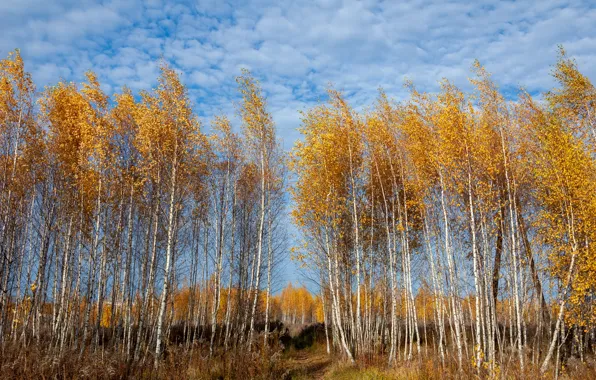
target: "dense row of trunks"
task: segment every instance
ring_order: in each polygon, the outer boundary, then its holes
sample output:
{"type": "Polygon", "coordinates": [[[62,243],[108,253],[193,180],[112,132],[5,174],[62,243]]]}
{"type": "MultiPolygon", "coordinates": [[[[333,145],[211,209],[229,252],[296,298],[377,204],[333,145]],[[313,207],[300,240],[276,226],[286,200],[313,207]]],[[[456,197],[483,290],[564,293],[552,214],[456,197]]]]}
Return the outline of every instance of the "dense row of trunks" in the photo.
{"type": "Polygon", "coordinates": [[[497,374],[499,366],[515,357],[522,372],[529,362],[545,371],[557,349],[568,336],[563,329],[573,335],[573,352],[584,359],[584,352],[594,351],[595,323],[594,240],[596,236],[596,139],[594,134],[596,90],[563,51],[554,74],[561,86],[546,94],[542,104],[523,91],[515,102],[506,100],[479,64],[474,65],[473,93],[467,94],[447,81],[441,82],[438,94],[420,93],[410,84],[410,98],[400,103],[392,102],[382,91],[373,109],[360,113],[351,108],[340,91],[329,89],[329,101],[306,111],[301,130],[304,139],[295,146],[291,166],[298,179],[294,191],[296,205],[294,217],[306,237],[304,260],[319,270],[326,309],[324,321],[332,326],[333,346],[349,359],[370,354],[386,355],[389,364],[421,354],[421,331],[429,322],[422,323],[415,296],[425,287],[432,293],[433,350],[443,363],[453,359],[460,368],[471,361],[479,373],[497,374]]]}
{"type": "Polygon", "coordinates": [[[205,134],[191,107],[187,92],[175,71],[163,64],[157,89],[135,96],[126,88],[111,99],[103,92],[93,72],[81,86],[62,82],[45,90],[38,98],[29,74],[25,72],[18,51],[0,63],[0,164],[3,170],[0,179],[0,275],[2,291],[0,302],[0,342],[25,347],[34,343],[58,352],[76,352],[82,356],[89,350],[114,349],[132,359],[154,358],[157,366],[173,324],[183,326],[188,347],[202,338],[207,339],[210,354],[219,346],[252,347],[256,325],[264,323],[265,340],[269,329],[269,301],[275,268],[285,247],[283,216],[285,208],[284,186],[285,170],[272,121],[258,83],[247,71],[237,79],[242,101],[237,108],[242,122],[242,133],[234,133],[227,117],[215,117],[211,135],[205,134]],[[184,286],[188,294],[183,319],[176,307],[175,294],[184,286]],[[222,311],[223,291],[227,302],[222,311]]]}

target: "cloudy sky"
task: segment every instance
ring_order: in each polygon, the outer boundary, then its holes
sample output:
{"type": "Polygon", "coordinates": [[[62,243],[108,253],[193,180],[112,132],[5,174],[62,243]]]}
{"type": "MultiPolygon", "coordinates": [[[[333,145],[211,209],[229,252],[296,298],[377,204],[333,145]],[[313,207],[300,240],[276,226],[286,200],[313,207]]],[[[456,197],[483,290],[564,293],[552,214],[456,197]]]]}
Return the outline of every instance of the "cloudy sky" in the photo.
{"type": "Polygon", "coordinates": [[[163,57],[182,72],[186,84],[190,87],[197,112],[206,119],[215,113],[233,113],[232,101],[236,98],[234,77],[246,66],[262,81],[286,147],[290,147],[297,134],[294,129],[299,123],[298,111],[323,98],[328,82],[345,91],[356,107],[372,102],[379,85],[398,98],[403,96],[403,80],[410,77],[420,89],[432,91],[443,76],[465,87],[472,60],[477,57],[492,72],[502,88],[512,90],[522,85],[532,91],[542,91],[553,84],[548,72],[556,57],[556,44],[563,44],[589,77],[596,77],[596,3],[589,1],[436,1],[432,0],[402,1],[304,1],[268,0],[245,1],[203,0],[188,2],[116,0],[100,2],[81,0],[52,1],[46,0],[2,0],[0,6],[0,55],[19,47],[38,86],[55,83],[59,78],[79,81],[86,70],[96,71],[108,92],[117,91],[124,83],[135,90],[151,88],[155,83],[158,58],[163,57]]]}
{"type": "Polygon", "coordinates": [[[189,2],[120,0],[97,2],[82,0],[0,0],[0,56],[15,48],[21,49],[27,68],[40,88],[59,80],[80,81],[84,72],[90,69],[97,73],[107,92],[112,93],[125,84],[134,90],[147,89],[155,86],[158,60],[162,57],[180,71],[193,99],[197,113],[206,121],[215,113],[233,114],[236,89],[234,78],[244,66],[261,80],[285,147],[289,149],[298,135],[295,129],[299,124],[299,111],[324,98],[325,87],[330,83],[344,91],[354,106],[361,107],[372,102],[380,85],[395,98],[404,97],[403,80],[409,77],[421,90],[434,91],[440,78],[446,78],[465,88],[471,64],[476,57],[490,70],[501,87],[511,94],[521,85],[533,92],[542,92],[554,84],[548,74],[556,58],[557,44],[562,44],[578,62],[582,71],[594,80],[596,76],[596,3],[592,1],[543,0],[539,1],[431,0],[402,1],[346,0],[299,1],[277,0],[234,1],[204,0],[189,2]]]}

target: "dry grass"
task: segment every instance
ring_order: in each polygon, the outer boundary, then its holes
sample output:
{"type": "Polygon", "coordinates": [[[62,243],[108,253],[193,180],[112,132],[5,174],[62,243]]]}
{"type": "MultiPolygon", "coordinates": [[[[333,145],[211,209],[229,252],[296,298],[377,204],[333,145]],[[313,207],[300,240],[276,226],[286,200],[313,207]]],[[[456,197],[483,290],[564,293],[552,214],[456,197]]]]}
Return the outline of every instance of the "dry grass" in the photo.
{"type": "Polygon", "coordinates": [[[281,348],[255,352],[220,352],[211,359],[205,350],[194,350],[193,354],[182,348],[170,347],[167,354],[160,364],[159,368],[155,370],[152,356],[147,357],[144,361],[132,362],[119,352],[107,351],[87,352],[80,358],[78,350],[65,351],[61,354],[33,346],[26,349],[19,349],[4,346],[0,356],[0,379],[7,379],[129,379],[243,379],[279,379],[285,370],[281,359],[282,353],[281,348]]]}
{"type": "MultiPolygon", "coordinates": [[[[90,348],[81,358],[78,350],[66,351],[60,354],[41,345],[22,349],[6,344],[0,350],[0,379],[208,379],[272,379],[276,380],[295,379],[337,379],[341,380],[360,379],[450,379],[486,378],[512,379],[523,378],[540,379],[537,363],[526,362],[525,372],[521,373],[516,356],[503,360],[501,366],[485,367],[479,377],[470,360],[460,370],[454,357],[449,357],[444,366],[432,352],[415,357],[410,361],[399,361],[392,367],[387,366],[387,355],[374,355],[360,358],[355,365],[351,365],[332,355],[326,355],[325,345],[314,329],[311,333],[315,335],[314,344],[303,346],[309,339],[294,337],[292,343],[298,343],[283,347],[279,344],[265,350],[257,344],[252,352],[219,350],[213,357],[209,357],[207,347],[195,347],[192,354],[183,347],[170,345],[158,369],[154,368],[153,357],[149,354],[144,361],[132,362],[116,351],[99,349],[95,352],[90,348]]],[[[572,358],[567,359],[557,375],[562,379],[596,379],[596,363],[593,357],[588,357],[585,362],[572,358]]],[[[543,378],[554,378],[554,365],[543,378]]]]}

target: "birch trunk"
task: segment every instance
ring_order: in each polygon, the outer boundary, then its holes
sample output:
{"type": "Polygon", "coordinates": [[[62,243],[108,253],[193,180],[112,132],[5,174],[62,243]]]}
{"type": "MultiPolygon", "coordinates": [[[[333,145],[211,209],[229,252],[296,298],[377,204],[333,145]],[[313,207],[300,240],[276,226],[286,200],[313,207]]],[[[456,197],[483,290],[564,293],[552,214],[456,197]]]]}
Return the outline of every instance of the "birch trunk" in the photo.
{"type": "Polygon", "coordinates": [[[168,216],[167,240],[166,251],[166,261],[165,265],[163,285],[158,316],[155,356],[155,366],[157,369],[162,351],[162,342],[163,326],[166,309],[167,298],[168,296],[171,265],[173,250],[175,230],[175,224],[174,216],[176,213],[176,202],[177,181],[178,159],[177,155],[178,143],[176,142],[172,167],[168,216]]]}

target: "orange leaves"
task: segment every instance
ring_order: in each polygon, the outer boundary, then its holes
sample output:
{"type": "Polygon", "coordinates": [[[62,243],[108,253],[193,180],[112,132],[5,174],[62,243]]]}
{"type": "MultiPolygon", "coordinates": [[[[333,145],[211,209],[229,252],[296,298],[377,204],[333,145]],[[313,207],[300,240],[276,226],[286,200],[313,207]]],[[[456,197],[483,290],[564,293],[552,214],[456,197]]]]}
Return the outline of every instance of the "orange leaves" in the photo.
{"type": "MultiPolygon", "coordinates": [[[[473,244],[472,233],[481,239],[483,260],[487,260],[493,247],[496,231],[502,231],[505,219],[512,223],[505,235],[518,233],[519,224],[528,219],[536,229],[526,235],[535,241],[523,243],[549,249],[551,276],[564,279],[569,268],[571,252],[577,253],[578,266],[571,301],[579,307],[573,312],[577,316],[586,297],[593,296],[596,286],[594,273],[596,229],[596,90],[563,51],[553,74],[561,87],[546,94],[547,108],[522,92],[517,103],[505,99],[489,74],[478,62],[474,63],[472,83],[476,90],[469,95],[444,79],[438,95],[420,93],[410,84],[410,98],[401,104],[390,102],[382,91],[373,110],[361,116],[350,108],[340,92],[330,89],[328,103],[318,105],[303,113],[300,131],[303,137],[294,147],[290,166],[298,178],[292,190],[296,206],[292,212],[295,220],[311,240],[298,257],[304,262],[308,256],[338,252],[347,273],[353,273],[355,259],[352,254],[351,215],[356,214],[371,255],[383,259],[381,245],[374,239],[388,239],[390,234],[401,234],[417,249],[416,241],[422,232],[422,217],[435,224],[436,212],[443,212],[444,220],[428,228],[457,235],[455,244],[466,250],[473,244]],[[348,206],[355,197],[354,212],[348,206]]],[[[506,242],[507,250],[522,250],[532,256],[531,247],[512,247],[506,242]]]]}
{"type": "Polygon", "coordinates": [[[329,90],[329,104],[315,107],[303,115],[302,124],[300,130],[304,137],[304,142],[296,145],[293,151],[290,166],[297,174],[299,178],[296,185],[293,189],[297,206],[294,212],[295,219],[301,224],[328,220],[333,223],[343,213],[347,212],[348,205],[346,202],[350,195],[349,186],[350,164],[355,171],[361,165],[363,144],[360,121],[347,104],[340,93],[334,90],[329,90]]]}
{"type": "Polygon", "coordinates": [[[323,322],[322,309],[319,298],[314,298],[308,290],[303,286],[299,288],[293,286],[292,283],[288,283],[288,284],[279,295],[273,297],[273,301],[280,305],[280,311],[282,315],[282,322],[287,323],[311,323],[313,316],[317,318],[317,321],[323,322]]]}
{"type": "Polygon", "coordinates": [[[234,170],[234,168],[242,158],[242,148],[241,144],[242,142],[239,136],[232,131],[232,126],[230,120],[224,116],[216,116],[212,123],[212,129],[217,133],[210,137],[212,139],[214,151],[219,153],[221,155],[221,159],[224,165],[230,165],[229,170],[234,170]]]}
{"type": "Polygon", "coordinates": [[[51,150],[55,153],[59,165],[63,167],[66,172],[62,173],[66,179],[70,176],[79,177],[89,170],[103,170],[107,161],[110,157],[112,128],[107,118],[107,96],[100,90],[100,86],[92,72],[87,74],[89,83],[83,84],[83,90],[79,91],[75,85],[62,83],[47,89],[40,102],[44,118],[50,125],[49,131],[51,150]]]}
{"type": "Polygon", "coordinates": [[[61,201],[72,206],[78,203],[88,216],[98,203],[94,200],[108,194],[109,184],[115,175],[113,166],[114,150],[114,128],[108,114],[108,98],[100,88],[100,84],[93,73],[87,73],[88,82],[83,84],[80,91],[74,83],[66,84],[61,82],[45,91],[40,101],[43,120],[48,123],[48,150],[50,163],[56,171],[56,183],[61,201]],[[103,180],[104,186],[99,185],[103,180]]]}
{"type": "Polygon", "coordinates": [[[563,279],[567,277],[572,256],[576,254],[577,268],[572,279],[567,318],[575,324],[595,317],[585,313],[586,297],[592,297],[596,288],[596,270],[591,264],[596,258],[596,252],[593,247],[596,240],[596,167],[592,118],[594,89],[589,80],[578,71],[575,62],[566,57],[563,49],[553,74],[561,87],[545,94],[549,107],[542,107],[524,93],[516,114],[524,138],[522,154],[527,176],[533,188],[533,193],[539,210],[534,220],[540,238],[549,248],[550,274],[556,278],[563,279]]]}
{"type": "Polygon", "coordinates": [[[34,105],[33,101],[35,90],[30,74],[24,70],[24,64],[19,51],[10,52],[6,59],[0,60],[0,161],[5,174],[0,185],[0,190],[7,190],[20,195],[32,189],[30,185],[35,182],[40,175],[36,168],[43,159],[42,151],[43,132],[36,122],[34,115],[34,105]]]}
{"type": "Polygon", "coordinates": [[[158,80],[158,88],[151,93],[143,92],[141,104],[134,108],[134,120],[138,127],[134,145],[140,156],[140,168],[146,177],[156,181],[160,176],[169,175],[175,166],[180,178],[189,178],[194,175],[201,176],[206,170],[205,155],[209,149],[207,138],[201,131],[200,124],[193,112],[187,90],[174,70],[163,64],[161,68],[161,74],[158,80]]]}
{"type": "Polygon", "coordinates": [[[137,177],[139,154],[135,145],[135,139],[138,133],[138,126],[135,119],[135,115],[139,106],[135,100],[133,94],[128,88],[124,88],[123,93],[114,95],[115,104],[110,113],[110,119],[114,129],[114,162],[123,176],[137,177]]]}
{"type": "Polygon", "coordinates": [[[77,90],[74,84],[59,83],[57,86],[47,89],[40,101],[43,117],[49,124],[49,150],[54,154],[54,161],[61,170],[61,178],[73,181],[88,169],[88,165],[91,154],[90,150],[92,146],[93,133],[87,121],[89,105],[77,90]]]}
{"type": "Polygon", "coordinates": [[[258,161],[264,166],[263,170],[267,171],[270,165],[264,161],[268,161],[266,156],[272,153],[275,149],[276,142],[273,119],[266,109],[266,101],[259,83],[247,70],[243,70],[242,75],[236,78],[238,85],[238,89],[242,98],[242,102],[238,107],[238,111],[242,120],[242,127],[248,148],[258,161]]]}
{"type": "Polygon", "coordinates": [[[551,108],[556,112],[558,116],[566,121],[566,127],[578,135],[586,144],[587,148],[591,151],[592,155],[596,154],[596,90],[590,80],[580,72],[575,61],[567,56],[564,49],[560,46],[559,53],[559,59],[553,71],[553,75],[561,87],[548,92],[546,98],[551,108]]]}

